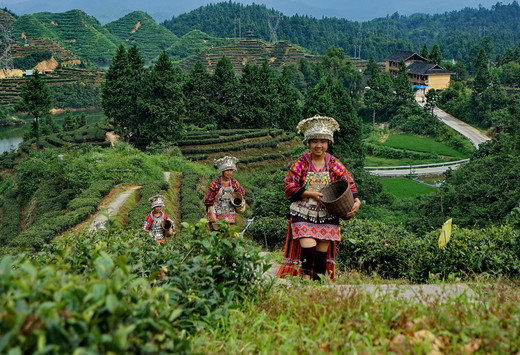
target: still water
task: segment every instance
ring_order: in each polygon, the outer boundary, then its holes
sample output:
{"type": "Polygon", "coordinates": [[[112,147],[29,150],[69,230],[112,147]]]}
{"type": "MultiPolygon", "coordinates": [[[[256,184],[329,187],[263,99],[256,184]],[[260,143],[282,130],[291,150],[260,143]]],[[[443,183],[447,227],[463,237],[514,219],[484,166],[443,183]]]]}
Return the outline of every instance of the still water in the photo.
{"type": "Polygon", "coordinates": [[[0,127],[0,154],[6,151],[16,150],[21,142],[23,141],[23,136],[27,129],[30,129],[30,123],[22,126],[14,126],[0,127]]]}
{"type": "MultiPolygon", "coordinates": [[[[12,126],[0,127],[0,155],[4,152],[17,149],[23,139],[24,134],[31,129],[30,119],[24,118],[27,122],[27,124],[19,126],[12,126]]],[[[104,120],[104,115],[103,110],[89,110],[85,112],[87,119],[87,124],[95,123],[104,120]]],[[[63,125],[65,113],[52,115],[53,120],[59,125],[63,125]]],[[[79,112],[73,112],[74,117],[75,116],[79,115],[79,112]]]]}

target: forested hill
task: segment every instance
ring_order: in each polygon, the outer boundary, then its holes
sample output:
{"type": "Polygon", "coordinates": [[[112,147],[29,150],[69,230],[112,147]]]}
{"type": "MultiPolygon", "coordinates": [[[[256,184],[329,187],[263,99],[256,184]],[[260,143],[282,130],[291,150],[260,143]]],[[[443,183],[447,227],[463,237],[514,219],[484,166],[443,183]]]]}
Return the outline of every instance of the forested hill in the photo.
{"type": "Polygon", "coordinates": [[[520,41],[520,6],[516,0],[510,4],[505,5],[498,3],[490,9],[483,8],[475,9],[469,8],[437,15],[416,14],[409,16],[402,16],[397,13],[389,16],[362,23],[336,18],[326,18],[318,19],[307,16],[286,16],[262,5],[245,5],[229,2],[208,5],[166,21],[162,24],[179,37],[192,30],[197,29],[216,37],[238,37],[241,31],[242,38],[249,29],[256,37],[269,40],[270,34],[268,16],[272,27],[276,25],[279,14],[280,20],[276,33],[279,40],[288,40],[322,55],[332,45],[343,48],[346,54],[357,57],[361,51],[361,57],[367,59],[372,56],[379,61],[397,49],[410,49],[419,52],[425,42],[430,48],[435,44],[439,45],[445,58],[465,58],[470,54],[473,45],[480,44],[485,37],[489,37],[486,43],[492,43],[492,54],[503,54],[507,48],[516,47],[520,41]]]}

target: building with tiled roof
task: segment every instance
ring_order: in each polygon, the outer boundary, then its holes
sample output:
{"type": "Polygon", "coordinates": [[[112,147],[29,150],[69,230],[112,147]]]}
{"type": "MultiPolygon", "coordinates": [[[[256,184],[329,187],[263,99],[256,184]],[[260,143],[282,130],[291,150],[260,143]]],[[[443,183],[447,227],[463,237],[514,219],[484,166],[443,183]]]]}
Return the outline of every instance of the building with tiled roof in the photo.
{"type": "Polygon", "coordinates": [[[412,86],[428,89],[432,89],[441,90],[449,87],[451,78],[454,73],[445,69],[412,51],[396,51],[385,59],[385,70],[391,74],[397,77],[399,61],[404,61],[407,67],[407,72],[412,86]]]}

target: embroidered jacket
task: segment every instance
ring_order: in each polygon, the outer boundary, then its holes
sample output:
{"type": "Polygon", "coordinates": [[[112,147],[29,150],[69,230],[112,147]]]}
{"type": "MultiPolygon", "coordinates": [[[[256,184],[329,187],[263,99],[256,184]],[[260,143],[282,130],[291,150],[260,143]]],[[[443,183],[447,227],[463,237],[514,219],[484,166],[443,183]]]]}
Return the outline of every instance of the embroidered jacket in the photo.
{"type": "MultiPolygon", "coordinates": [[[[309,154],[305,153],[292,164],[284,180],[285,184],[285,192],[286,196],[291,202],[298,201],[305,190],[304,186],[311,162],[311,158],[309,154]]],[[[357,189],[354,181],[347,169],[339,160],[330,154],[326,152],[325,162],[332,182],[340,180],[347,180],[354,197],[355,199],[357,196],[357,189]]]]}
{"type": "Polygon", "coordinates": [[[161,212],[163,217],[159,217],[160,220],[153,217],[153,211],[151,211],[144,220],[143,226],[143,230],[150,233],[154,238],[161,239],[163,238],[163,234],[161,222],[167,220],[175,227],[172,220],[168,216],[165,212],[161,212]],[[156,223],[154,226],[154,221],[156,223]]]}
{"type": "MultiPolygon", "coordinates": [[[[205,197],[205,201],[204,202],[207,207],[215,204],[215,199],[218,193],[223,186],[222,181],[222,176],[221,176],[212,181],[209,186],[208,191],[205,197]]],[[[238,192],[245,197],[245,192],[244,188],[240,185],[238,181],[232,177],[230,179],[230,185],[233,189],[234,192],[238,192]]]]}

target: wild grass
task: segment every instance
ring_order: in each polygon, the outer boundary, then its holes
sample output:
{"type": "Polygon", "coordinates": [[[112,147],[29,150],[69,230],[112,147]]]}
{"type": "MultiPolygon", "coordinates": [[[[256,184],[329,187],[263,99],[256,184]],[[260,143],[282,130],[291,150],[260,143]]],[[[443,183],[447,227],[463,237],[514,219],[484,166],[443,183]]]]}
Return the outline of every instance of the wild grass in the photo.
{"type": "Polygon", "coordinates": [[[257,303],[249,302],[230,312],[229,317],[223,318],[215,329],[199,333],[194,340],[196,350],[202,353],[235,354],[240,353],[253,354],[360,354],[440,354],[444,353],[461,354],[487,353],[494,354],[517,353],[520,349],[520,339],[517,335],[519,327],[520,297],[519,286],[507,281],[494,281],[490,283],[478,283],[473,286],[474,295],[462,294],[446,300],[436,297],[421,299],[407,299],[396,297],[376,297],[352,288],[345,292],[336,287],[303,284],[298,282],[275,288],[257,303]]]}
{"type": "Polygon", "coordinates": [[[417,196],[426,195],[430,194],[436,191],[436,188],[431,186],[425,185],[407,178],[381,178],[380,181],[382,182],[384,191],[385,191],[401,199],[417,197],[417,196]]]}

